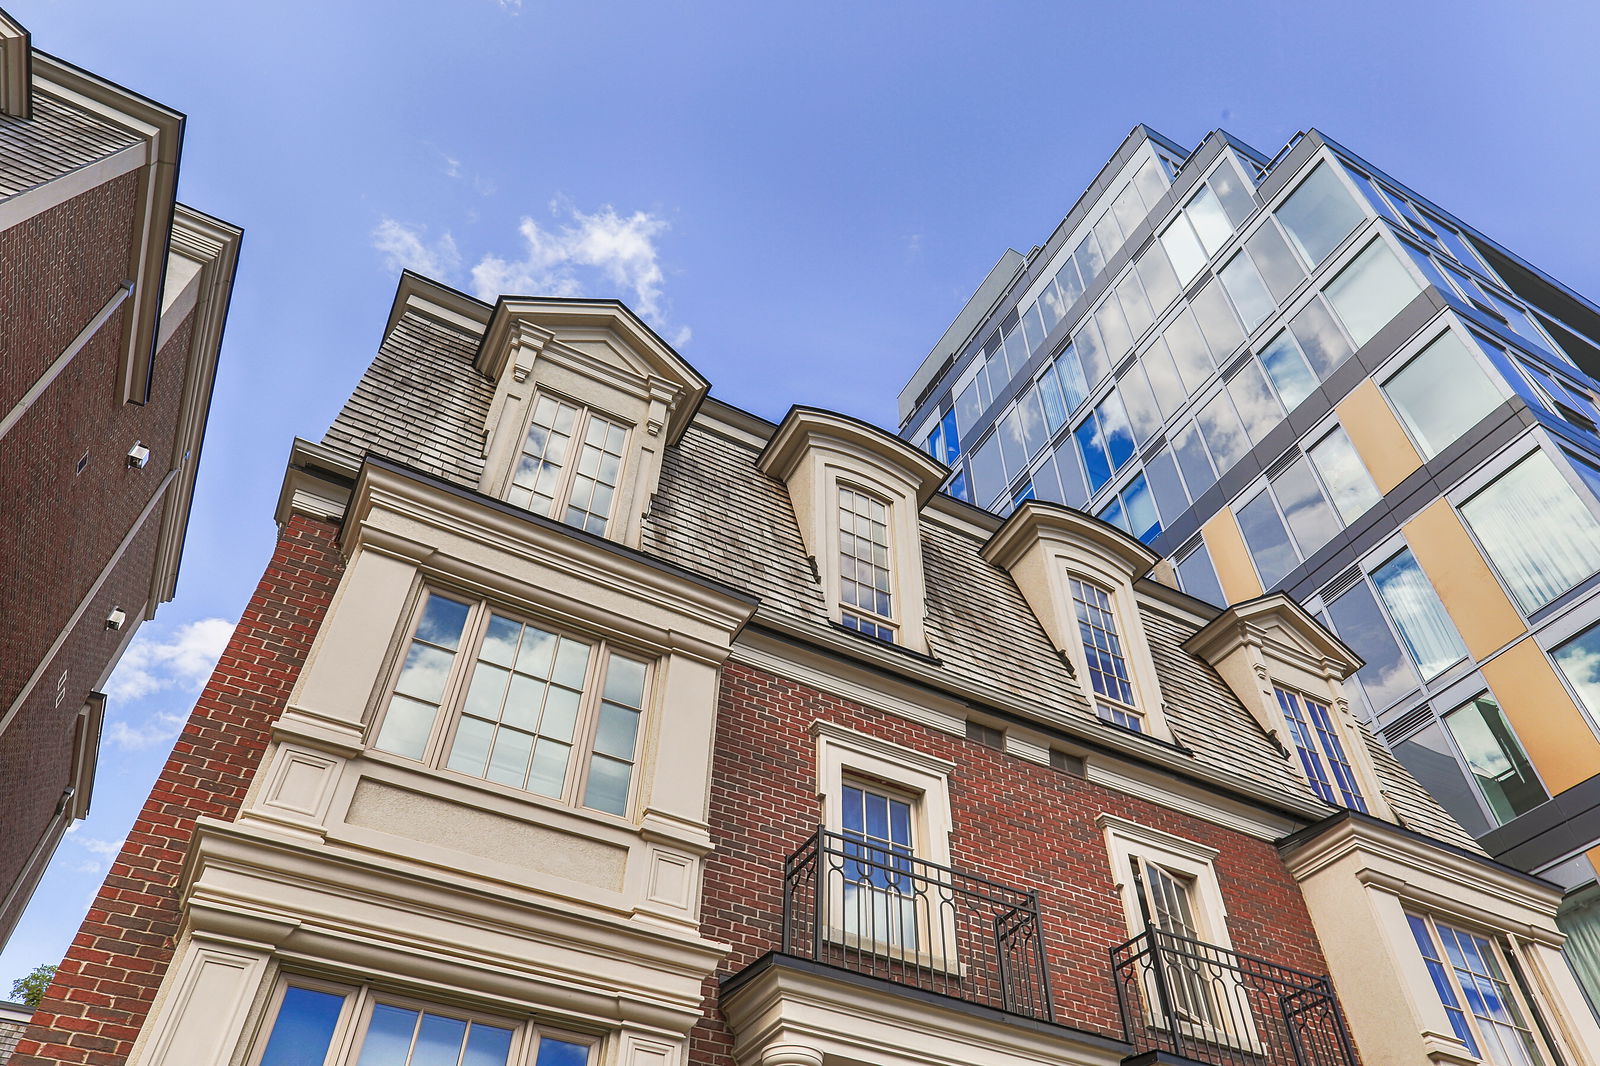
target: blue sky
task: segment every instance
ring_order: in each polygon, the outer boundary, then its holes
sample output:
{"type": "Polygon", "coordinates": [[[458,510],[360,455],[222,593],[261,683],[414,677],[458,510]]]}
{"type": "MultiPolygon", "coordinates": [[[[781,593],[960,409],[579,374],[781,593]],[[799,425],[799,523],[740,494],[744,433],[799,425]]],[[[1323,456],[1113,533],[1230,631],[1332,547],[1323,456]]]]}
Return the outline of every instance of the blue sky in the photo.
{"type": "Polygon", "coordinates": [[[1005,247],[1041,242],[1131,127],[1141,121],[1190,146],[1219,125],[1271,154],[1299,129],[1316,126],[1581,291],[1600,296],[1600,208],[1592,191],[1600,159],[1592,134],[1600,100],[1590,47],[1600,33],[1600,5],[1589,3],[1036,3],[648,3],[485,0],[227,4],[173,0],[8,0],[39,46],[188,113],[180,198],[247,229],[177,599],[140,633],[134,655],[115,678],[93,814],[70,835],[0,963],[0,997],[34,963],[59,959],[271,549],[273,504],[292,436],[319,437],[373,354],[402,264],[463,287],[618,296],[642,312],[712,381],[715,395],[773,418],[795,401],[822,405],[893,426],[897,391],[1005,247]]]}

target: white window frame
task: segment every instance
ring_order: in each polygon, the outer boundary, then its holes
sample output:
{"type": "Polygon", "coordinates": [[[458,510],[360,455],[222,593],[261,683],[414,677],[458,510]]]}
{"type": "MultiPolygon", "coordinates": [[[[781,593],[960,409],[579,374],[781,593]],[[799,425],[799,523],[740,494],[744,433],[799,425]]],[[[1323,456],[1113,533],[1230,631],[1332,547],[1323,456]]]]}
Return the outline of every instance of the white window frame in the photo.
{"type": "Polygon", "coordinates": [[[553,389],[541,387],[536,389],[528,402],[520,433],[515,440],[511,461],[499,496],[508,499],[515,485],[515,477],[541,400],[547,398],[557,403],[575,407],[577,411],[567,457],[563,463],[561,477],[547,518],[566,525],[565,515],[577,473],[578,459],[591,418],[598,417],[622,428],[624,433],[616,483],[604,527],[597,535],[604,536],[609,534],[623,497],[632,457],[630,446],[636,427],[625,419],[553,389]]]}
{"type": "MultiPolygon", "coordinates": [[[[844,785],[876,787],[910,803],[914,859],[950,868],[950,838],[953,828],[949,796],[949,778],[955,763],[824,720],[816,720],[809,729],[816,742],[817,792],[822,827],[832,834],[842,834],[841,798],[844,785]]],[[[917,965],[958,974],[962,960],[945,958],[919,946],[914,952],[889,942],[866,941],[829,919],[824,926],[824,936],[829,942],[917,965]]],[[[844,913],[843,882],[830,883],[827,899],[817,902],[835,916],[844,913]]],[[[942,944],[956,944],[954,915],[945,907],[940,919],[943,926],[942,944]]]]}
{"type": "MultiPolygon", "coordinates": [[[[1442,922],[1458,931],[1485,939],[1495,957],[1514,1003],[1522,1014],[1538,1055],[1536,1066],[1552,1066],[1556,1061],[1544,1033],[1538,1004],[1532,1001],[1524,979],[1519,979],[1517,971],[1523,963],[1514,957],[1510,946],[1502,933],[1429,906],[1419,906],[1404,900],[1404,914],[1407,919],[1414,917],[1424,921],[1448,983],[1456,999],[1456,1006],[1463,1014],[1478,1046],[1478,1051],[1485,1066],[1517,1066],[1489,1055],[1491,1051],[1462,987],[1454,966],[1445,949],[1437,927],[1442,922]]],[[[1430,988],[1443,1013],[1448,1013],[1430,975],[1430,988]]],[[[1411,947],[1425,967],[1426,963],[1413,939],[1411,947]]]]}
{"type": "Polygon", "coordinates": [[[465,593],[431,582],[418,585],[395,640],[389,662],[368,714],[367,751],[425,767],[430,771],[529,801],[554,804],[595,817],[630,819],[636,806],[644,756],[644,741],[657,694],[658,658],[596,633],[584,631],[524,609],[510,607],[483,596],[465,593]],[[477,655],[491,615],[497,615],[559,635],[586,642],[591,646],[570,754],[577,767],[569,764],[561,796],[550,796],[448,767],[448,757],[462,714],[477,655]],[[435,594],[468,607],[468,616],[422,756],[415,758],[376,747],[410,647],[430,596],[435,594]],[[643,697],[624,813],[620,815],[583,804],[603,696],[604,670],[613,654],[645,664],[643,697]]]}
{"type": "Polygon", "coordinates": [[[898,646],[902,645],[903,602],[896,546],[896,506],[893,498],[852,478],[840,477],[833,482],[830,498],[832,513],[831,531],[836,569],[833,597],[840,624],[853,629],[843,619],[844,613],[854,614],[891,632],[891,638],[862,634],[898,646]],[[883,615],[873,610],[845,603],[843,599],[843,576],[838,567],[842,564],[843,548],[841,541],[844,510],[843,495],[847,491],[882,506],[885,513],[886,567],[889,577],[890,614],[883,615]]]}
{"type": "MultiPolygon", "coordinates": [[[[1101,829],[1116,891],[1121,902],[1130,939],[1145,933],[1138,887],[1132,873],[1135,860],[1140,860],[1187,879],[1192,890],[1190,900],[1200,940],[1231,953],[1234,949],[1228,927],[1228,916],[1214,866],[1220,850],[1103,811],[1096,818],[1096,825],[1101,829]]],[[[1184,1023],[1184,1036],[1265,1054],[1248,1010],[1224,1011],[1224,1019],[1239,1023],[1227,1031],[1199,1023],[1184,1023]]],[[[1241,997],[1248,993],[1226,970],[1206,978],[1212,989],[1234,982],[1241,997]]],[[[1148,1010],[1153,996],[1142,988],[1147,1010],[1144,1024],[1160,1028],[1164,1021],[1148,1010]]]]}
{"type": "Polygon", "coordinates": [[[382,991],[367,983],[346,983],[281,972],[274,982],[266,1008],[255,1031],[247,1037],[251,1049],[247,1060],[248,1066],[260,1066],[288,988],[292,986],[344,996],[344,1000],[323,1066],[354,1066],[362,1051],[375,1004],[384,1004],[513,1030],[508,1062],[509,1066],[535,1066],[540,1039],[545,1036],[588,1047],[589,1066],[598,1066],[602,1041],[598,1036],[538,1024],[534,1019],[519,1019],[490,1011],[470,1009],[382,991]]]}

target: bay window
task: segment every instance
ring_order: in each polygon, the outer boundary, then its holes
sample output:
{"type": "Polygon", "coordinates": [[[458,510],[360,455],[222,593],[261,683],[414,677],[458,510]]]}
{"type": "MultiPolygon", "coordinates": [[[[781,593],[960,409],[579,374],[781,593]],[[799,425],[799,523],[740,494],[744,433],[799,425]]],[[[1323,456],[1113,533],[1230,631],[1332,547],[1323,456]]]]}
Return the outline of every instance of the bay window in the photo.
{"type": "Polygon", "coordinates": [[[439,1066],[588,1066],[595,1060],[595,1041],[510,1019],[387,996],[368,987],[353,987],[290,977],[276,991],[271,1023],[253,1066],[439,1066]]]}
{"type": "Polygon", "coordinates": [[[400,661],[373,744],[379,750],[540,795],[616,815],[627,812],[640,722],[648,689],[649,664],[611,649],[606,642],[557,632],[506,612],[431,591],[424,598],[400,661]]]}
{"type": "Polygon", "coordinates": [[[1407,914],[1413,936],[1456,1037],[1489,1066],[1541,1066],[1547,1061],[1528,1021],[1529,1010],[1521,990],[1508,977],[1508,969],[1499,944],[1485,936],[1452,925],[1429,915],[1407,914]]]}

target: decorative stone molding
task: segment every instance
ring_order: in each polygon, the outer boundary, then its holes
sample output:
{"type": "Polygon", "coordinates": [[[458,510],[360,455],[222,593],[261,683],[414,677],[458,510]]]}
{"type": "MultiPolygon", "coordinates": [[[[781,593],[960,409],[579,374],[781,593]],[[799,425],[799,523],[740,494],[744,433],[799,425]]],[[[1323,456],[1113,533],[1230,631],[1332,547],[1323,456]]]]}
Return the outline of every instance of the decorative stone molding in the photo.
{"type": "Polygon", "coordinates": [[[1364,664],[1360,658],[1287,596],[1277,592],[1231,606],[1185,641],[1184,649],[1214,667],[1263,730],[1272,737],[1287,758],[1292,759],[1294,740],[1274,690],[1279,686],[1309,696],[1330,706],[1343,749],[1356,774],[1370,812],[1384,820],[1394,821],[1372,764],[1367,740],[1350,711],[1341,683],[1364,664]]]}
{"type": "Polygon", "coordinates": [[[925,590],[920,533],[920,512],[947,475],[948,469],[918,449],[870,425],[837,413],[798,406],[791,408],[757,460],[757,468],[786,485],[806,549],[811,556],[833,621],[840,621],[839,492],[841,484],[879,498],[887,505],[892,616],[899,645],[925,653],[925,590]]]}

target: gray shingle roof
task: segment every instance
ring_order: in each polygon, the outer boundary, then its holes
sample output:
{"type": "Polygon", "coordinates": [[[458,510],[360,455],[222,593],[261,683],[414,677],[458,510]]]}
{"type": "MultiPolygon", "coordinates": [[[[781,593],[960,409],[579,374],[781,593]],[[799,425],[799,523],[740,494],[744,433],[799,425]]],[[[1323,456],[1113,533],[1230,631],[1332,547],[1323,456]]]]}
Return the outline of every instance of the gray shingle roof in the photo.
{"type": "MultiPolygon", "coordinates": [[[[642,551],[758,595],[763,609],[802,625],[833,629],[785,487],[756,468],[759,449],[746,440],[722,431],[704,414],[664,456],[660,482],[644,520],[642,551]]],[[[985,538],[934,515],[924,515],[920,536],[927,583],[927,634],[935,671],[963,691],[1003,690],[1032,707],[1040,719],[1092,734],[1113,728],[1101,722],[1009,574],[979,556],[985,538]]],[[[369,451],[476,489],[482,470],[481,444],[494,389],[472,366],[478,338],[412,311],[402,316],[323,442],[357,459],[369,451]]],[[[1310,791],[1295,765],[1273,744],[1216,671],[1180,646],[1196,629],[1193,623],[1146,603],[1142,610],[1170,726],[1198,767],[1248,776],[1262,790],[1303,804],[1310,791]]],[[[1387,797],[1410,827],[1477,852],[1477,846],[1369,733],[1366,738],[1387,797]]]]}
{"type": "Polygon", "coordinates": [[[370,451],[476,490],[483,470],[482,446],[495,386],[472,367],[478,339],[418,313],[405,314],[385,339],[375,359],[323,439],[323,444],[358,461],[370,451]]]}
{"type": "Polygon", "coordinates": [[[0,200],[11,197],[83,167],[138,142],[140,138],[133,132],[69,103],[35,91],[32,100],[32,116],[27,120],[0,113],[0,200]]]}

